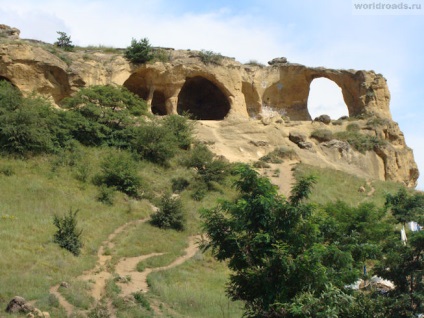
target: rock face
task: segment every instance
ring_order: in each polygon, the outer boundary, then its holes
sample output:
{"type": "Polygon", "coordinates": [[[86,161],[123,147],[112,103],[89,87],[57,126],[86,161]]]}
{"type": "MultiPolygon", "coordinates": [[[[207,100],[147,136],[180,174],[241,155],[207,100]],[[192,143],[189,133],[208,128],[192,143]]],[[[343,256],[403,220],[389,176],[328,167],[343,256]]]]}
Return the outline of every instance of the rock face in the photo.
{"type": "MultiPolygon", "coordinates": [[[[287,58],[278,58],[271,61],[269,67],[244,65],[230,58],[222,58],[218,64],[204,64],[199,57],[199,52],[164,49],[169,61],[134,65],[125,60],[121,51],[117,49],[112,52],[90,49],[66,52],[49,44],[17,39],[20,31],[0,24],[0,79],[8,80],[24,93],[36,92],[51,99],[59,107],[62,100],[85,86],[111,84],[122,85],[146,100],[150,106],[153,113],[158,115],[190,113],[199,120],[218,120],[260,118],[264,121],[263,113],[270,110],[291,121],[312,121],[307,105],[311,81],[317,78],[323,77],[333,81],[340,87],[350,116],[374,116],[392,123],[386,130],[378,133],[392,146],[378,150],[378,155],[384,167],[383,179],[401,181],[410,186],[415,186],[418,173],[412,152],[405,144],[403,136],[396,124],[391,121],[390,104],[390,95],[386,80],[383,76],[372,71],[340,70],[306,66],[287,62],[287,58]]],[[[265,121],[268,125],[283,121],[275,119],[265,121]]]]}

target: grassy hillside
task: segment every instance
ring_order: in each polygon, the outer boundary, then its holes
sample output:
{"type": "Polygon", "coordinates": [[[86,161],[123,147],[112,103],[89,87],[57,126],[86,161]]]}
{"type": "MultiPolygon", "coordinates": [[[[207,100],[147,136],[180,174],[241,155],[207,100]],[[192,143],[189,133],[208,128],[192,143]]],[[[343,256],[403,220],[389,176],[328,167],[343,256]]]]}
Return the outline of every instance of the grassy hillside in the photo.
{"type": "MultiPolygon", "coordinates": [[[[199,145],[192,137],[191,124],[187,119],[177,116],[158,118],[146,115],[144,103],[124,90],[107,87],[96,87],[92,90],[84,90],[72,100],[67,102],[68,112],[53,111],[42,99],[25,99],[3,83],[0,89],[0,297],[1,318],[8,302],[16,295],[22,296],[53,317],[110,317],[105,312],[112,311],[119,317],[242,317],[242,304],[229,301],[225,294],[225,286],[229,272],[225,263],[218,263],[208,254],[197,252],[194,257],[176,267],[154,272],[147,276],[149,290],[145,293],[136,292],[123,297],[123,289],[131,283],[131,278],[117,275],[117,265],[124,260],[142,256],[150,256],[137,262],[135,268],[141,273],[171,264],[185,253],[190,237],[201,234],[199,209],[214,207],[219,199],[232,199],[238,196],[233,186],[236,177],[232,173],[234,166],[216,158],[204,145],[199,145]],[[57,229],[53,222],[55,214],[60,217],[77,210],[77,227],[82,231],[81,240],[83,244],[80,255],[75,256],[55,243],[53,238],[57,229]],[[148,219],[162,203],[163,196],[180,200],[184,219],[184,232],[151,226],[148,219]],[[95,300],[99,272],[107,276],[99,294],[98,305],[95,300]],[[126,110],[121,103],[106,98],[110,94],[117,94],[125,99],[126,110]],[[53,288],[62,282],[67,282],[69,286],[58,288],[59,296],[55,296],[53,288]],[[84,281],[80,276],[89,270],[93,278],[84,281]],[[58,297],[63,297],[69,304],[72,315],[66,308],[58,297]]],[[[400,186],[396,184],[363,180],[341,172],[301,165],[295,169],[296,178],[312,174],[318,177],[311,200],[319,204],[340,199],[352,205],[368,201],[381,205],[384,201],[385,192],[395,192],[400,186]]]]}

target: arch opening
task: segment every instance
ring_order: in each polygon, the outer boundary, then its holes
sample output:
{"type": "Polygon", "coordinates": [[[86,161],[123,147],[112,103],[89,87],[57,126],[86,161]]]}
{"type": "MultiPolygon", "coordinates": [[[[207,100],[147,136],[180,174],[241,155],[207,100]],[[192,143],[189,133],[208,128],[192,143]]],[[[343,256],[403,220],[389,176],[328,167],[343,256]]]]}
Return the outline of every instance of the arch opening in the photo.
{"type": "Polygon", "coordinates": [[[188,113],[196,119],[203,120],[223,120],[230,110],[230,104],[227,97],[225,95],[214,83],[200,76],[190,78],[188,77],[178,96],[178,101],[177,110],[178,114],[188,113]]]}
{"type": "Polygon", "coordinates": [[[258,116],[261,111],[261,100],[258,92],[255,87],[253,83],[243,82],[242,85],[242,92],[244,96],[246,105],[247,111],[250,117],[254,118],[258,116]]]}
{"type": "Polygon", "coordinates": [[[166,98],[163,92],[159,91],[154,91],[151,106],[151,110],[153,114],[163,116],[163,115],[167,115],[166,102],[166,98]]]}
{"type": "Polygon", "coordinates": [[[349,116],[349,111],[347,106],[344,100],[341,88],[334,82],[326,78],[316,78],[311,82],[310,87],[307,106],[310,115],[312,119],[317,117],[321,115],[328,115],[333,119],[337,119],[343,116],[349,116]]]}

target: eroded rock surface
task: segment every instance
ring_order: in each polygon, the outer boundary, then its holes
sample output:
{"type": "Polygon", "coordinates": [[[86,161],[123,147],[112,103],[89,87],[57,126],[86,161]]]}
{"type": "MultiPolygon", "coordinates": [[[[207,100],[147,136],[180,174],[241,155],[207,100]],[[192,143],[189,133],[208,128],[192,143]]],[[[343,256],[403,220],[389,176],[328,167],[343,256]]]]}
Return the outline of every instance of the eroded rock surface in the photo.
{"type": "MultiPolygon", "coordinates": [[[[288,62],[286,58],[277,58],[267,67],[259,65],[244,65],[230,58],[223,58],[217,63],[206,64],[201,61],[199,52],[164,49],[168,61],[134,65],[123,58],[122,50],[78,49],[73,52],[66,52],[49,44],[19,39],[19,30],[0,25],[0,32],[9,36],[0,38],[0,79],[8,80],[25,94],[36,92],[49,98],[59,107],[62,100],[83,87],[110,84],[122,85],[146,100],[154,114],[163,115],[187,112],[201,120],[252,121],[257,118],[271,130],[277,127],[292,127],[305,122],[312,126],[307,104],[311,82],[317,78],[324,77],[336,83],[341,89],[350,117],[375,118],[385,124],[377,129],[361,130],[387,141],[387,145],[374,151],[372,155],[373,175],[379,179],[399,181],[409,186],[415,186],[419,174],[414,160],[412,150],[406,146],[404,137],[397,124],[392,121],[390,110],[390,94],[386,79],[375,71],[330,69],[321,67],[309,67],[288,62]],[[262,116],[270,110],[278,117],[262,116]]],[[[318,165],[327,161],[332,165],[337,160],[336,155],[342,155],[353,163],[360,154],[353,154],[354,150],[337,149],[323,145],[314,146],[313,140],[304,140],[308,147],[318,151],[314,158],[305,160],[318,165]],[[318,153],[328,157],[319,158],[318,153]]],[[[327,117],[326,129],[339,129],[330,124],[327,117]]],[[[280,140],[274,140],[274,147],[284,143],[280,140]]]]}

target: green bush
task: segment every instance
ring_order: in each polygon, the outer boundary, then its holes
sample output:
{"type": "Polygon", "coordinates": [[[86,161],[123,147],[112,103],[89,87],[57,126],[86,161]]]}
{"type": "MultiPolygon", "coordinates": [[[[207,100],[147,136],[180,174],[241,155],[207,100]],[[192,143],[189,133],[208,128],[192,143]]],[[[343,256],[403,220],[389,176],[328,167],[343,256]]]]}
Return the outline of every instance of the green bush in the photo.
{"type": "Polygon", "coordinates": [[[77,216],[78,210],[73,212],[71,208],[67,216],[60,217],[54,214],[53,220],[53,224],[57,227],[57,231],[54,235],[54,239],[53,241],[63,248],[69,251],[76,256],[80,255],[80,250],[83,245],[81,241],[81,237],[82,231],[77,229],[77,216]]]}
{"type": "Polygon", "coordinates": [[[136,292],[132,294],[136,302],[146,309],[150,311],[152,309],[148,301],[144,295],[144,294],[140,292],[136,292]]]}
{"type": "Polygon", "coordinates": [[[137,167],[137,163],[129,152],[125,151],[120,151],[111,153],[100,163],[101,172],[95,178],[94,183],[100,186],[104,185],[110,188],[115,188],[131,197],[139,198],[139,190],[141,186],[141,179],[138,175],[137,167]]]}
{"type": "Polygon", "coordinates": [[[184,231],[185,227],[186,220],[183,212],[181,200],[178,198],[166,194],[162,196],[160,203],[158,211],[152,215],[150,223],[154,226],[164,229],[173,229],[179,231],[184,231]]]}
{"type": "Polygon", "coordinates": [[[141,158],[164,166],[168,165],[168,161],[175,155],[177,148],[177,143],[172,131],[168,130],[166,127],[155,122],[148,122],[150,123],[145,123],[138,127],[132,127],[131,132],[132,138],[130,142],[130,146],[141,158]]]}
{"type": "Polygon", "coordinates": [[[124,87],[120,86],[93,86],[82,89],[72,97],[68,98],[63,101],[63,106],[71,111],[61,114],[63,124],[71,133],[73,137],[85,145],[94,146],[98,145],[127,146],[129,137],[125,129],[136,124],[134,117],[147,114],[147,103],[134,94],[129,91],[124,87]]]}
{"type": "Polygon", "coordinates": [[[190,184],[188,180],[182,177],[178,177],[180,178],[175,178],[171,179],[172,186],[172,190],[174,193],[178,193],[186,189],[190,184]]]}
{"type": "Polygon", "coordinates": [[[109,187],[105,185],[101,185],[99,188],[99,192],[97,198],[98,201],[104,203],[104,204],[112,206],[114,202],[114,196],[116,188],[114,187],[109,187]]]}
{"type": "Polygon", "coordinates": [[[347,125],[346,130],[346,131],[353,132],[359,132],[360,130],[360,128],[358,124],[356,123],[351,123],[347,125]]]}
{"type": "Polygon", "coordinates": [[[201,52],[200,50],[199,56],[200,60],[205,64],[215,64],[219,65],[224,57],[219,53],[216,53],[212,51],[202,50],[201,52]]]}
{"type": "Polygon", "coordinates": [[[284,159],[288,159],[292,160],[297,158],[297,156],[296,152],[292,149],[284,147],[278,147],[266,155],[260,158],[259,160],[268,163],[276,163],[274,164],[282,163],[284,159]]]}
{"type": "Polygon", "coordinates": [[[375,136],[365,135],[367,134],[362,134],[356,131],[346,131],[342,132],[338,132],[334,134],[335,139],[343,140],[349,143],[353,148],[362,153],[364,153],[367,151],[372,151],[376,149],[385,145],[387,143],[383,140],[382,140],[375,136]]]}
{"type": "Polygon", "coordinates": [[[197,171],[197,173],[201,180],[211,187],[211,182],[220,182],[228,175],[229,171],[229,165],[222,160],[214,158],[214,154],[203,144],[197,144],[193,149],[188,157],[182,162],[186,167],[193,168],[197,171]]]}
{"type": "Polygon", "coordinates": [[[329,141],[333,139],[333,135],[331,131],[326,129],[320,129],[313,131],[311,134],[311,138],[313,138],[319,141],[320,142],[324,142],[329,141]]]}
{"type": "Polygon", "coordinates": [[[129,61],[133,63],[145,63],[153,59],[154,55],[152,51],[152,48],[147,38],[143,38],[139,41],[133,38],[129,47],[127,47],[124,53],[125,58],[129,61]]]}
{"type": "Polygon", "coordinates": [[[193,132],[194,126],[193,122],[189,120],[187,116],[173,115],[169,115],[164,117],[163,124],[164,128],[170,131],[174,135],[179,148],[184,149],[188,149],[193,141],[193,132]]]}
{"type": "Polygon", "coordinates": [[[65,139],[70,137],[68,133],[64,131],[62,135],[56,135],[56,131],[58,120],[58,112],[52,108],[49,102],[41,98],[30,97],[25,99],[21,97],[19,91],[14,88],[7,81],[0,84],[0,147],[2,152],[24,156],[43,153],[51,153],[56,151],[62,146],[65,139]]]}

